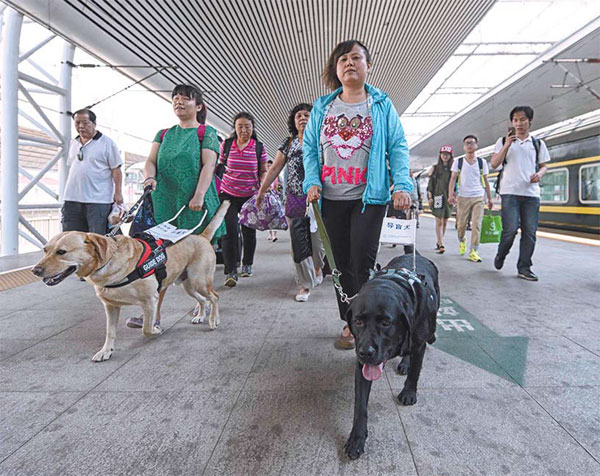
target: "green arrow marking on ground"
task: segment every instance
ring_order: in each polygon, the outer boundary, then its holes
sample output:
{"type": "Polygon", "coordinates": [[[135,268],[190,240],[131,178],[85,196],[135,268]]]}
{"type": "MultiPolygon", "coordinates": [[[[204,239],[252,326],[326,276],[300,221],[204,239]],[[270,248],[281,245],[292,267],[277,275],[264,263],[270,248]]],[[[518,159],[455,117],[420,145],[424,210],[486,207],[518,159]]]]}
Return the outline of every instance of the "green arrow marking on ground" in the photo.
{"type": "Polygon", "coordinates": [[[512,382],[513,380],[522,385],[524,380],[528,342],[530,338],[519,336],[502,337],[489,328],[450,298],[442,298],[437,320],[437,340],[434,347],[482,369],[512,382]]]}

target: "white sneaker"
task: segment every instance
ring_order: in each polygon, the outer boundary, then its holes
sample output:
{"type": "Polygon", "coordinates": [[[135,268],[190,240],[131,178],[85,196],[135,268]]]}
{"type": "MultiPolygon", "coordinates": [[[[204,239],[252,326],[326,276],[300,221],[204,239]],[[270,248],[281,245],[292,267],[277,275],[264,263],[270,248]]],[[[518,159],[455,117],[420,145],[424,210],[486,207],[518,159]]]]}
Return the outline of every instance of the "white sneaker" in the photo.
{"type": "Polygon", "coordinates": [[[318,286],[323,283],[323,279],[324,279],[322,272],[321,274],[316,276],[315,281],[315,287],[318,286]]]}
{"type": "Polygon", "coordinates": [[[308,290],[303,290],[295,296],[295,301],[298,302],[307,302],[309,298],[310,294],[310,291],[308,290]]]}

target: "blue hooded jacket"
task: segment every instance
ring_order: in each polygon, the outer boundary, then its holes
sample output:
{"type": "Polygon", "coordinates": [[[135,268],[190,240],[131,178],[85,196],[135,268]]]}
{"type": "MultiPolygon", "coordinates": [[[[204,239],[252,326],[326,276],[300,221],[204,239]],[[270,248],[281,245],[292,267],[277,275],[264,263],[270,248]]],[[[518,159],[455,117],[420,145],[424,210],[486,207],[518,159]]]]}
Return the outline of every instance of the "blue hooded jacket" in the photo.
{"type": "MultiPolygon", "coordinates": [[[[390,188],[388,168],[386,162],[386,155],[389,161],[391,173],[394,185],[394,192],[401,191],[412,192],[413,188],[412,180],[409,175],[409,151],[399,116],[387,94],[365,83],[366,90],[373,100],[371,109],[373,133],[367,167],[367,182],[362,198],[363,204],[384,205],[390,201],[390,188]]],[[[332,93],[321,97],[315,101],[303,136],[303,162],[305,173],[305,178],[303,184],[303,190],[306,194],[312,186],[316,185],[322,189],[321,175],[322,167],[322,151],[320,142],[321,128],[327,107],[342,91],[341,87],[332,93]]]]}

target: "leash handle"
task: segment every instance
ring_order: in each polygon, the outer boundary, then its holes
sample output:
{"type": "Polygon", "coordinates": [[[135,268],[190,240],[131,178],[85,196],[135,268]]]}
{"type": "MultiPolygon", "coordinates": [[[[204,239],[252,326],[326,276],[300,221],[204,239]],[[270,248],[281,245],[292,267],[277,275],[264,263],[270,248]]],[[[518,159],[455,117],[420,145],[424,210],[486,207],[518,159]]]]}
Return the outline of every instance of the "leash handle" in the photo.
{"type": "Polygon", "coordinates": [[[120,226],[124,224],[129,219],[137,213],[138,209],[142,203],[146,198],[152,191],[151,185],[147,185],[144,189],[143,193],[140,197],[123,216],[119,222],[113,226],[110,232],[104,235],[112,238],[118,233],[120,226]]]}
{"type": "Polygon", "coordinates": [[[319,206],[317,202],[312,202],[313,210],[317,226],[330,267],[332,271],[332,279],[336,290],[340,296],[340,300],[345,303],[350,303],[354,296],[350,297],[343,291],[340,281],[341,272],[337,269],[329,237],[326,230],[320,211],[319,206]]]}

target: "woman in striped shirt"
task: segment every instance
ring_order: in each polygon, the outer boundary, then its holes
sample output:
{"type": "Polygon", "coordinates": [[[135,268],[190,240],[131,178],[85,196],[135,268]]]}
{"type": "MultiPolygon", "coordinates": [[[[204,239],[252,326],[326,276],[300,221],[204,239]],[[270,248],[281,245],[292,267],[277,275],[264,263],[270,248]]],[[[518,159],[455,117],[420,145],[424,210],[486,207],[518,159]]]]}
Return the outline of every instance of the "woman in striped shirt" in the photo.
{"type": "MultiPolygon", "coordinates": [[[[219,163],[225,165],[225,171],[222,178],[220,200],[231,200],[231,205],[227,212],[225,219],[227,233],[222,242],[222,246],[226,278],[225,285],[231,287],[237,285],[238,275],[238,264],[241,258],[238,239],[240,226],[238,215],[243,204],[256,193],[267,172],[267,155],[264,146],[257,139],[254,118],[249,113],[241,112],[234,117],[234,127],[235,131],[232,137],[223,143],[219,163]]],[[[243,252],[241,277],[252,277],[252,268],[254,255],[256,247],[256,230],[247,227],[242,224],[241,229],[243,244],[243,252]]]]}

